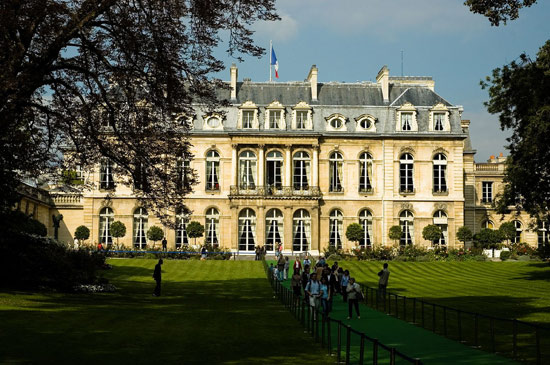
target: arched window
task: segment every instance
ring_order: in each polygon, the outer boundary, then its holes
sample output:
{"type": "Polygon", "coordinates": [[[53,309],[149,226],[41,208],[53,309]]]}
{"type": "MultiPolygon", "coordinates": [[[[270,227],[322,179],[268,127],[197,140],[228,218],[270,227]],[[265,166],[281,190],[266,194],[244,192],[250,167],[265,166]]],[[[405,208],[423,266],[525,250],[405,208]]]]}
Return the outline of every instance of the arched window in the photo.
{"type": "Polygon", "coordinates": [[[268,192],[271,192],[273,189],[278,190],[282,190],[282,178],[283,160],[283,156],[281,152],[277,151],[269,151],[266,156],[266,183],[268,188],[268,192]]]}
{"type": "Polygon", "coordinates": [[[176,185],[178,190],[184,189],[186,190],[191,188],[190,183],[192,176],[192,172],[190,166],[190,156],[184,156],[180,158],[179,157],[176,163],[177,179],[176,185]]]}
{"type": "Polygon", "coordinates": [[[306,190],[309,188],[310,172],[310,158],[308,153],[304,151],[299,151],[294,154],[293,165],[294,163],[294,168],[293,185],[295,190],[306,190]]]}
{"type": "Polygon", "coordinates": [[[414,191],[413,173],[414,169],[414,159],[410,153],[403,153],[400,158],[400,192],[405,193],[413,193],[414,191]]]}
{"type": "Polygon", "coordinates": [[[369,153],[365,152],[360,155],[359,164],[360,171],[359,172],[359,192],[372,192],[373,164],[372,157],[369,153]]]}
{"type": "Polygon", "coordinates": [[[364,230],[363,236],[359,243],[360,247],[372,247],[373,232],[372,229],[372,213],[367,209],[363,209],[359,215],[359,222],[364,230]]]}
{"type": "Polygon", "coordinates": [[[100,172],[100,189],[114,189],[115,187],[113,176],[113,173],[112,168],[113,170],[112,162],[108,159],[104,159],[101,161],[100,172]]]}
{"type": "Polygon", "coordinates": [[[447,215],[444,211],[440,210],[436,211],[433,217],[433,223],[440,228],[442,233],[440,239],[433,242],[434,244],[445,245],[447,244],[448,240],[448,220],[447,215]]]}
{"type": "Polygon", "coordinates": [[[247,150],[240,153],[239,158],[239,169],[240,189],[255,189],[257,185],[255,185],[257,173],[257,162],[255,153],[251,151],[247,150]]]}
{"type": "Polygon", "coordinates": [[[343,221],[343,215],[341,211],[336,209],[331,212],[330,216],[329,231],[329,242],[330,246],[339,249],[343,248],[342,247],[343,221]]]}
{"type": "Polygon", "coordinates": [[[256,216],[254,211],[250,208],[246,208],[241,211],[239,215],[239,250],[244,251],[254,251],[255,247],[256,225],[256,216]]]}
{"type": "Polygon", "coordinates": [[[445,155],[441,153],[437,153],[434,157],[433,162],[433,191],[437,193],[447,192],[447,181],[446,176],[447,160],[445,155]]]}
{"type": "Polygon", "coordinates": [[[108,207],[104,207],[100,212],[99,229],[99,239],[100,243],[105,244],[112,244],[112,237],[110,231],[111,224],[114,220],[114,213],[112,209],[108,207]]]}
{"type": "Polygon", "coordinates": [[[538,238],[538,247],[540,248],[546,245],[546,246],[550,245],[550,241],[549,228],[550,226],[548,221],[543,221],[538,224],[538,228],[537,232],[538,238]]]}
{"type": "Polygon", "coordinates": [[[494,225],[493,221],[489,220],[484,220],[482,223],[482,228],[485,228],[494,229],[494,225]]]}
{"type": "Polygon", "coordinates": [[[523,230],[522,227],[522,223],[519,221],[518,220],[514,220],[513,222],[516,229],[516,233],[514,238],[513,243],[516,244],[521,242],[521,238],[523,230]]]}
{"type": "Polygon", "coordinates": [[[339,192],[343,191],[342,185],[343,173],[343,159],[342,154],[338,152],[335,152],[330,155],[329,160],[329,167],[330,171],[329,172],[330,176],[329,187],[329,191],[334,192],[339,192]]]}
{"type": "Polygon", "coordinates": [[[141,249],[145,249],[147,244],[146,234],[148,227],[148,214],[145,208],[140,207],[134,211],[133,222],[133,237],[134,247],[141,249]]]}
{"type": "Polygon", "coordinates": [[[408,210],[404,210],[400,215],[400,225],[402,229],[402,235],[400,241],[400,246],[413,245],[414,243],[414,218],[413,213],[408,210]]]}
{"type": "Polygon", "coordinates": [[[284,244],[283,240],[284,234],[283,217],[283,213],[278,209],[272,209],[267,212],[266,217],[266,251],[273,251],[277,247],[277,243],[284,244]]]}
{"type": "Polygon", "coordinates": [[[188,246],[188,238],[186,228],[188,221],[188,217],[184,213],[184,211],[181,207],[176,214],[176,228],[175,247],[180,248],[183,246],[188,246]]]}
{"type": "Polygon", "coordinates": [[[213,246],[211,247],[216,247],[220,244],[218,239],[219,235],[218,229],[219,231],[219,214],[218,210],[214,208],[207,209],[205,220],[205,226],[206,234],[205,243],[213,246]]]}
{"type": "Polygon", "coordinates": [[[206,190],[220,190],[219,184],[220,172],[220,157],[219,153],[213,150],[209,150],[206,156],[206,190]]]}
{"type": "Polygon", "coordinates": [[[294,213],[293,220],[293,251],[308,251],[311,234],[311,220],[309,212],[304,209],[299,209],[294,213]]]}

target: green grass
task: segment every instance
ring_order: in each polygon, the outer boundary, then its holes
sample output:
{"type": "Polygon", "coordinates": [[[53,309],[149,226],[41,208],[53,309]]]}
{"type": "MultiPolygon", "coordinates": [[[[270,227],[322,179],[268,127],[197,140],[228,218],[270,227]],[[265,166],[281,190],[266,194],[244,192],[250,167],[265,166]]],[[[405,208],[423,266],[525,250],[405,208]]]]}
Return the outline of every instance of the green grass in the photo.
{"type": "Polygon", "coordinates": [[[165,261],[163,268],[163,296],[158,298],[152,297],[154,282],[151,276],[156,261],[143,259],[115,259],[108,261],[114,268],[104,273],[120,290],[114,294],[79,294],[15,292],[0,292],[0,362],[65,363],[71,362],[88,363],[274,363],[327,363],[332,362],[279,302],[274,299],[260,262],[196,261],[165,261]]]}

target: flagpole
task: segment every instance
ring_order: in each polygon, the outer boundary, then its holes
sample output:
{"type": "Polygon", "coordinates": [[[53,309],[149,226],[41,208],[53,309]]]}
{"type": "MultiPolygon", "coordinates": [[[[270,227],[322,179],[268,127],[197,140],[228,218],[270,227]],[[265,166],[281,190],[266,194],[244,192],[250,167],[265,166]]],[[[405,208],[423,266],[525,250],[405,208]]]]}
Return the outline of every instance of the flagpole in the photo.
{"type": "Polygon", "coordinates": [[[272,61],[272,42],[270,39],[269,61],[269,74],[270,76],[269,81],[272,82],[272,69],[271,65],[272,61]]]}

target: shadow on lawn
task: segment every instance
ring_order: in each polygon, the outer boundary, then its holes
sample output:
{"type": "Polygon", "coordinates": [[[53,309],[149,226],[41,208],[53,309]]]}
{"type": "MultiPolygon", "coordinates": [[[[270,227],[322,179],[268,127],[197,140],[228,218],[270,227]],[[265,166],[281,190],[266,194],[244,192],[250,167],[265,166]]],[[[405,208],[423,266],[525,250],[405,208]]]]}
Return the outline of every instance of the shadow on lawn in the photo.
{"type": "Polygon", "coordinates": [[[0,361],[65,362],[83,359],[90,363],[151,362],[188,363],[255,362],[259,363],[272,362],[323,363],[328,360],[279,302],[273,299],[273,293],[266,279],[256,278],[243,280],[164,282],[162,297],[151,297],[155,281],[146,282],[118,280],[126,275],[151,275],[151,270],[140,267],[117,267],[118,272],[111,281],[121,289],[113,294],[94,294],[30,293],[22,294],[30,305],[22,310],[0,310],[0,320],[5,331],[0,331],[0,340],[6,350],[0,356],[0,361]]]}
{"type": "Polygon", "coordinates": [[[550,264],[543,262],[538,262],[536,263],[531,263],[527,266],[537,269],[526,273],[524,273],[520,276],[513,279],[517,280],[537,280],[550,281],[550,264]]]}

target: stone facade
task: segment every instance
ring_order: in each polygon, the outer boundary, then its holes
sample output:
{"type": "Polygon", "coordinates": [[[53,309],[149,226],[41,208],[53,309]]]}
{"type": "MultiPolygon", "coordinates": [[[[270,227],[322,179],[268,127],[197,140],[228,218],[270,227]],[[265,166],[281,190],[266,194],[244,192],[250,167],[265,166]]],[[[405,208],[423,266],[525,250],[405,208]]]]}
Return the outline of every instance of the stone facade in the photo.
{"type": "MultiPolygon", "coordinates": [[[[429,224],[439,224],[446,232],[440,243],[452,248],[461,244],[456,240],[456,230],[465,224],[478,231],[482,221],[488,217],[497,225],[500,221],[488,207],[479,201],[482,181],[493,181],[495,192],[502,180],[502,164],[475,164],[469,137],[469,121],[461,121],[462,107],[448,102],[435,92],[435,83],[430,77],[391,77],[385,65],[378,74],[376,82],[348,83],[317,83],[318,69],[313,65],[305,82],[268,83],[238,82],[238,69],[232,65],[228,90],[220,90],[220,97],[231,101],[223,115],[208,114],[197,105],[190,134],[194,158],[188,165],[198,173],[200,180],[185,202],[193,212],[187,221],[199,221],[208,228],[205,237],[197,240],[198,245],[210,240],[224,248],[244,253],[251,252],[254,246],[280,241],[286,251],[309,251],[315,254],[332,244],[349,250],[359,243],[346,240],[345,231],[350,223],[364,223],[368,233],[359,244],[393,245],[388,236],[389,227],[400,224],[407,232],[399,243],[430,246],[434,243],[422,239],[422,228],[429,224]]],[[[105,201],[105,192],[99,189],[100,169],[98,165],[91,175],[83,177],[97,188],[80,194],[52,193],[55,211],[64,215],[60,239],[70,241],[76,227],[82,223],[91,229],[91,243],[105,239],[101,229],[106,221],[119,220],[125,223],[128,234],[119,242],[129,247],[134,245],[137,228],[160,224],[153,214],[144,215],[132,193],[132,189],[119,184],[112,198],[105,201]]],[[[165,228],[169,248],[176,248],[177,232],[165,228]]],[[[522,239],[534,244],[533,235],[526,232],[522,239]]]]}

